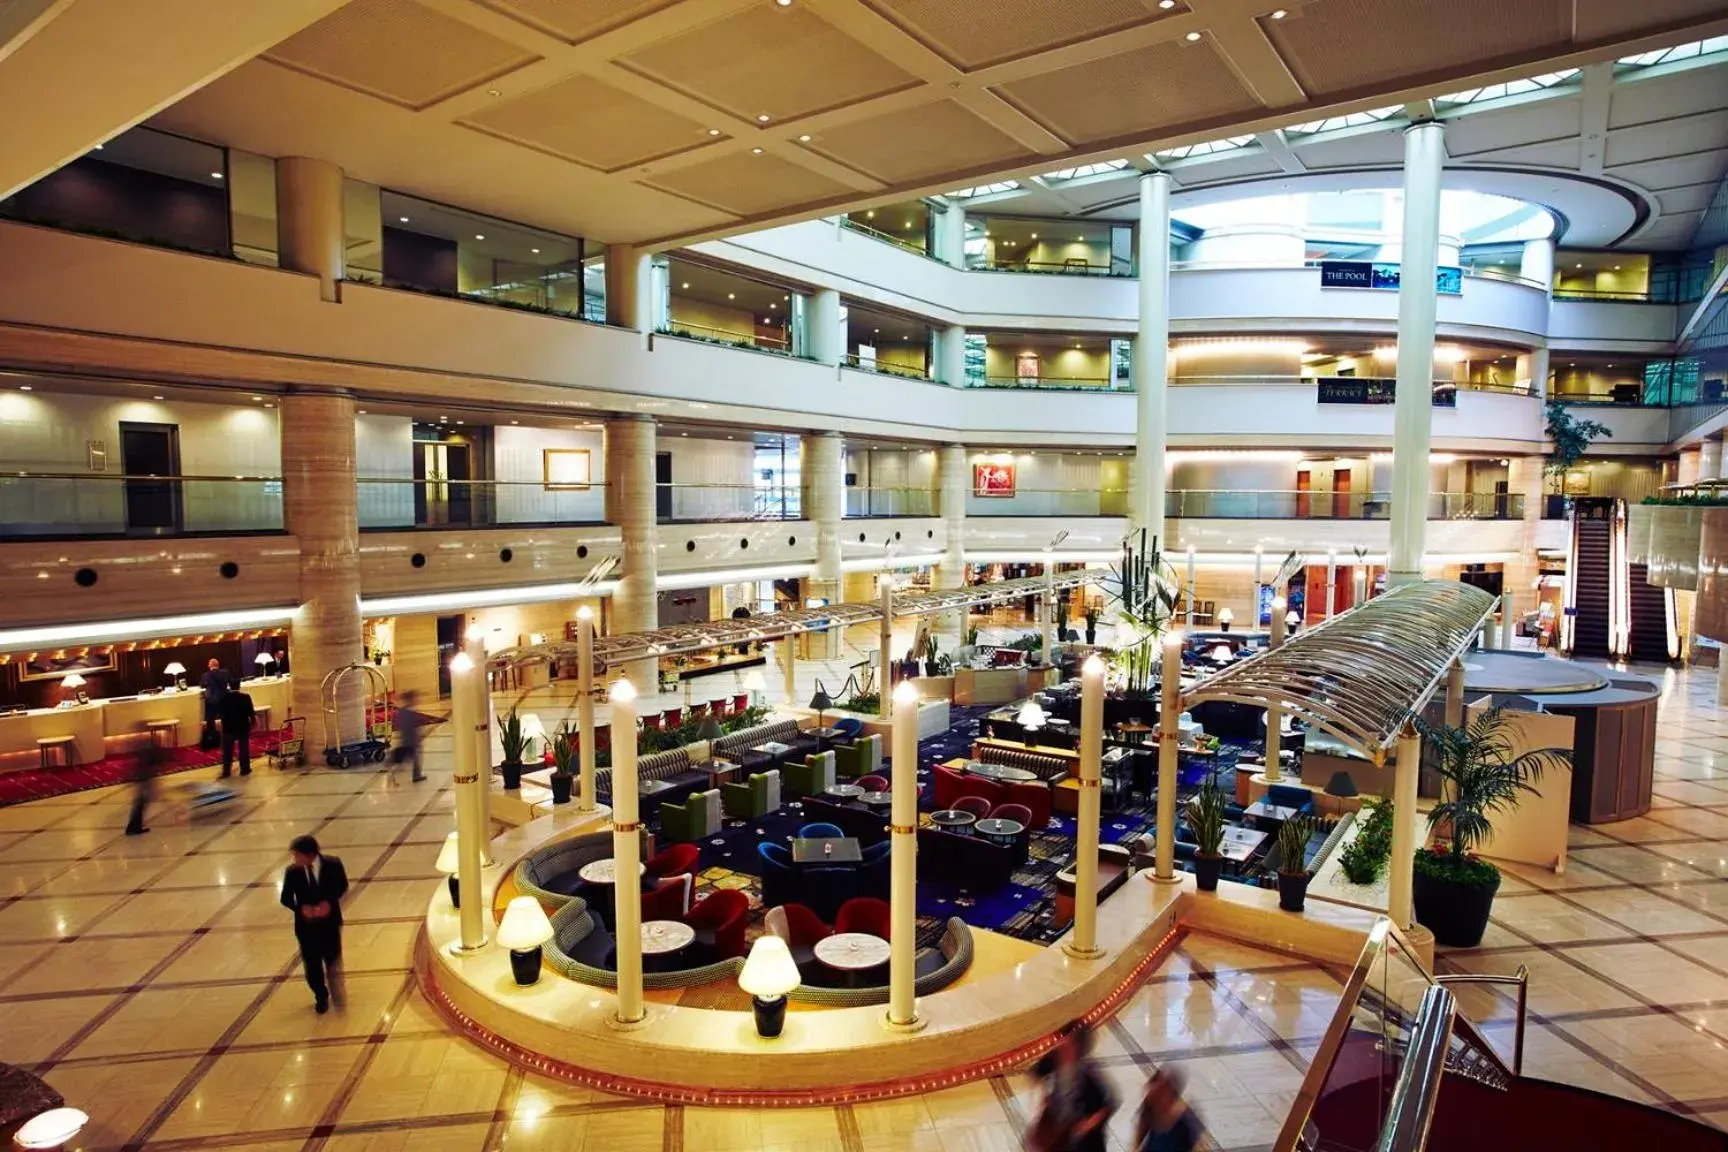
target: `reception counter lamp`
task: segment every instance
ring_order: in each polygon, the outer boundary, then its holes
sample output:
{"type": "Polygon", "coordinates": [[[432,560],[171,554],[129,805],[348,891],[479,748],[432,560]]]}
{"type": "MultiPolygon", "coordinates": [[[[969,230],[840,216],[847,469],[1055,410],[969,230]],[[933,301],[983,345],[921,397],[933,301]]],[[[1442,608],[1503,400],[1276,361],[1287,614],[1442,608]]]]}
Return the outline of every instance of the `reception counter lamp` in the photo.
{"type": "Polygon", "coordinates": [[[532,985],[539,979],[542,960],[542,945],[555,935],[550,921],[536,898],[524,895],[510,899],[495,937],[499,945],[510,950],[512,973],[517,984],[524,987],[532,985]]]}
{"type": "Polygon", "coordinates": [[[801,977],[786,942],[778,936],[764,935],[755,941],[738,978],[739,987],[751,995],[758,1034],[765,1038],[775,1038],[781,1034],[787,1010],[786,995],[800,985],[801,977]]]}
{"type": "Polygon", "coordinates": [[[186,672],[186,667],[181,663],[177,661],[167,664],[162,670],[162,674],[174,680],[177,687],[185,688],[183,678],[186,672]]]}
{"type": "Polygon", "coordinates": [[[442,846],[435,866],[437,871],[444,873],[448,876],[449,893],[453,907],[460,909],[458,873],[459,869],[458,850],[458,832],[452,831],[447,836],[442,846]]]}

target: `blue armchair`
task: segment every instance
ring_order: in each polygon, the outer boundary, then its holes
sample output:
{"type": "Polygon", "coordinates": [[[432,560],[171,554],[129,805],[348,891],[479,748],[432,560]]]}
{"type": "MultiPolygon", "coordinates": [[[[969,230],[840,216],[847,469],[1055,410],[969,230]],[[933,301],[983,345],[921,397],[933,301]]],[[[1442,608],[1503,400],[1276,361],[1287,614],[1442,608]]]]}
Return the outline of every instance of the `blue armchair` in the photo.
{"type": "Polygon", "coordinates": [[[798,838],[805,839],[843,838],[845,834],[841,828],[834,824],[825,822],[816,822],[802,826],[797,833],[798,838]]]}
{"type": "Polygon", "coordinates": [[[758,844],[758,853],[761,860],[763,880],[762,901],[764,907],[775,907],[785,904],[802,903],[802,879],[799,871],[792,862],[789,850],[781,844],[763,842],[758,844]]]}
{"type": "Polygon", "coordinates": [[[891,842],[886,840],[862,849],[860,864],[856,867],[856,895],[886,900],[890,898],[891,870],[891,842]]]}
{"type": "Polygon", "coordinates": [[[1309,789],[1290,785],[1273,784],[1269,786],[1265,799],[1271,805],[1296,809],[1300,813],[1309,813],[1313,811],[1313,794],[1309,789]]]}

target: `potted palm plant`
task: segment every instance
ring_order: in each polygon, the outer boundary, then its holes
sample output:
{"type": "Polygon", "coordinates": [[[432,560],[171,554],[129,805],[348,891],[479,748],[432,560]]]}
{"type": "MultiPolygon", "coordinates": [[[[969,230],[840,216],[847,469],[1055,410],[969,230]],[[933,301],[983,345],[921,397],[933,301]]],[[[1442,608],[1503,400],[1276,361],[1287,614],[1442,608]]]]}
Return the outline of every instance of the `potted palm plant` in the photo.
{"type": "Polygon", "coordinates": [[[1306,893],[1311,877],[1306,867],[1306,849],[1314,828],[1312,820],[1308,816],[1297,815],[1284,822],[1278,833],[1279,864],[1278,877],[1279,901],[1280,909],[1297,912],[1304,910],[1306,893]]]}
{"type": "Polygon", "coordinates": [[[1097,627],[1100,616],[1100,610],[1097,605],[1089,603],[1084,610],[1083,616],[1085,624],[1085,641],[1088,646],[1096,646],[1097,627]]]}
{"type": "Polygon", "coordinates": [[[522,723],[516,711],[514,707],[500,723],[500,741],[504,759],[499,768],[503,777],[503,787],[507,790],[519,789],[523,767],[522,758],[527,742],[522,723]]]}
{"type": "Polygon", "coordinates": [[[936,637],[932,634],[926,637],[923,653],[924,671],[926,676],[932,677],[943,676],[936,637]]]}
{"type": "Polygon", "coordinates": [[[1223,861],[1221,847],[1224,834],[1225,802],[1223,794],[1212,781],[1208,781],[1188,804],[1188,819],[1197,849],[1195,855],[1195,872],[1199,891],[1215,891],[1218,885],[1223,861]]]}
{"type": "Polygon", "coordinates": [[[1443,797],[1428,813],[1431,836],[1442,826],[1449,828],[1449,844],[1437,842],[1416,854],[1412,892],[1417,921],[1432,931],[1438,944],[1471,948],[1481,942],[1500,881],[1499,869],[1473,852],[1492,833],[1491,816],[1512,811],[1526,794],[1537,793],[1536,783],[1547,768],[1570,767],[1573,754],[1562,748],[1530,749],[1516,755],[1511,721],[1499,707],[1482,710],[1464,726],[1430,725],[1418,719],[1416,723],[1428,747],[1436,752],[1443,797]]]}
{"type": "Polygon", "coordinates": [[[571,767],[577,749],[575,735],[568,727],[563,727],[554,735],[551,746],[553,769],[549,776],[555,806],[571,802],[574,777],[571,767]]]}

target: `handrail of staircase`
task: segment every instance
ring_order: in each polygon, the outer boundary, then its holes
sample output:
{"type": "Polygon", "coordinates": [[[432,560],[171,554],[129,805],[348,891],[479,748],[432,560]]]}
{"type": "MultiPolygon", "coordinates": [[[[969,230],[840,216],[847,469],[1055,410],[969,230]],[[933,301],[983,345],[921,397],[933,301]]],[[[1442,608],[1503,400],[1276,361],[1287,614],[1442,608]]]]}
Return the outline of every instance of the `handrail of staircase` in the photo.
{"type": "Polygon", "coordinates": [[[1513,975],[1464,973],[1456,974],[1436,974],[1433,979],[1440,985],[1463,984],[1512,985],[1517,986],[1516,1001],[1517,1013],[1515,1022],[1514,1045],[1511,1069],[1514,1075],[1521,1075],[1526,1025],[1528,985],[1529,972],[1527,966],[1521,964],[1513,975]]]}
{"type": "Polygon", "coordinates": [[[1420,1003],[1388,1110],[1388,1121],[1381,1131],[1376,1146],[1376,1152],[1422,1152],[1426,1145],[1447,1060],[1456,1008],[1452,993],[1436,983],[1426,990],[1420,1003]]]}

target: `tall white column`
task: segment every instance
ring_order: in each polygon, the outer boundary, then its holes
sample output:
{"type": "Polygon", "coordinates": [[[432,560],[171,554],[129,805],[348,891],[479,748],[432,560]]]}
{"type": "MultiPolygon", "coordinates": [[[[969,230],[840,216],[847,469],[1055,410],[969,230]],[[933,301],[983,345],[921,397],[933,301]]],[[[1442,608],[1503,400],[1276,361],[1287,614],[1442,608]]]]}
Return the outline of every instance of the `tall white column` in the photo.
{"type": "Polygon", "coordinates": [[[579,737],[578,809],[586,813],[596,808],[596,738],[593,701],[594,682],[593,653],[594,617],[592,609],[584,604],[577,611],[578,633],[578,673],[577,706],[579,737]]]}
{"type": "Polygon", "coordinates": [[[1408,928],[1414,921],[1413,906],[1413,861],[1417,846],[1417,799],[1422,739],[1413,727],[1407,725],[1397,743],[1394,781],[1392,842],[1388,872],[1388,915],[1400,929],[1408,928]]]}
{"type": "Polygon", "coordinates": [[[1179,757],[1181,700],[1180,682],[1183,633],[1169,632],[1162,637],[1160,719],[1158,739],[1158,784],[1156,801],[1155,854],[1155,879],[1167,882],[1174,880],[1174,854],[1179,757]]]}
{"type": "Polygon", "coordinates": [[[641,827],[639,823],[636,711],[637,692],[628,679],[615,682],[610,694],[612,737],[611,787],[614,859],[615,943],[618,1004],[616,1022],[623,1025],[636,1024],[644,1019],[640,871],[641,827]]]}
{"type": "Polygon", "coordinates": [[[880,610],[878,662],[879,697],[879,718],[885,721],[890,718],[890,687],[892,683],[893,655],[891,651],[893,615],[893,577],[888,573],[883,573],[879,579],[879,606],[880,610]]]}
{"type": "MultiPolygon", "coordinates": [[[[915,998],[917,805],[918,726],[919,695],[909,679],[896,687],[892,693],[893,713],[891,760],[891,818],[889,1007],[887,1017],[890,1027],[905,1029],[918,1027],[915,998]]],[[[883,684],[883,699],[891,696],[883,684]]]]}
{"type": "Polygon", "coordinates": [[[1679,455],[1676,477],[1676,483],[1683,486],[1695,485],[1701,478],[1701,453],[1698,446],[1683,448],[1679,455]]]}
{"type": "MultiPolygon", "coordinates": [[[[826,432],[805,436],[802,443],[803,514],[812,524],[816,537],[815,568],[809,595],[836,603],[843,600],[842,529],[845,507],[843,440],[838,432],[826,432]]],[[[824,636],[826,646],[823,654],[828,659],[836,658],[841,652],[842,630],[830,629],[824,636]]]]}
{"type": "MultiPolygon", "coordinates": [[[[942,559],[932,573],[932,587],[937,591],[956,589],[964,584],[966,567],[964,543],[966,528],[966,501],[970,486],[966,448],[961,444],[946,444],[938,452],[936,476],[937,488],[937,511],[943,522],[944,537],[942,559]]],[[[947,646],[951,648],[964,643],[967,621],[967,609],[939,616],[934,625],[951,637],[947,646]]]]}
{"type": "Polygon", "coordinates": [[[1462,660],[1455,659],[1448,670],[1444,709],[1444,723],[1450,727],[1458,727],[1462,725],[1465,690],[1465,668],[1462,660]]]}
{"type": "Polygon", "coordinates": [[[1720,439],[1706,438],[1699,443],[1699,481],[1719,479],[1722,474],[1723,444],[1720,439]]]}
{"type": "MultiPolygon", "coordinates": [[[[1267,708],[1265,713],[1266,729],[1264,748],[1265,770],[1265,779],[1269,784],[1282,783],[1281,760],[1281,747],[1283,710],[1275,705],[1267,708]]],[[[1269,650],[1275,650],[1281,646],[1285,639],[1287,625],[1285,621],[1286,602],[1283,596],[1276,596],[1271,603],[1270,635],[1269,650]]]]}
{"type": "Polygon", "coordinates": [[[939,331],[935,343],[938,354],[932,373],[933,378],[952,387],[965,387],[967,383],[965,363],[966,329],[960,325],[948,325],[939,331]]]}
{"type": "Polygon", "coordinates": [[[1196,552],[1193,545],[1189,545],[1186,551],[1186,584],[1184,630],[1191,634],[1194,628],[1195,600],[1197,590],[1196,571],[1196,552]]]}
{"type": "MultiPolygon", "coordinates": [[[[476,761],[481,777],[480,802],[482,845],[489,843],[492,833],[490,813],[493,785],[492,733],[495,720],[488,665],[483,633],[478,628],[470,628],[464,637],[464,650],[474,663],[477,671],[477,681],[479,725],[473,735],[476,761]]],[[[483,859],[487,855],[483,847],[483,859]]]]}
{"type": "Polygon", "coordinates": [[[1499,645],[1501,649],[1509,650],[1514,647],[1515,619],[1514,599],[1511,590],[1504,590],[1500,598],[1500,609],[1501,619],[1499,645]]]}
{"type": "Polygon", "coordinates": [[[609,325],[646,331],[652,323],[655,309],[652,301],[654,279],[650,267],[650,256],[629,245],[616,244],[608,246],[605,263],[606,318],[609,325]]]}
{"type": "Polygon", "coordinates": [[[1167,393],[1169,320],[1169,177],[1162,172],[1144,173],[1139,178],[1140,223],[1138,237],[1139,306],[1137,330],[1133,345],[1131,376],[1136,395],[1136,447],[1130,528],[1143,529],[1162,546],[1166,483],[1167,393]]]}
{"type": "Polygon", "coordinates": [[[1554,277],[1555,251],[1554,242],[1550,237],[1525,242],[1521,252],[1519,276],[1523,279],[1535,282],[1543,286],[1551,295],[1554,277]]]}
{"type": "Polygon", "coordinates": [[[1094,958],[1102,953],[1096,942],[1097,886],[1101,808],[1101,763],[1103,732],[1104,663],[1094,653],[1085,661],[1081,671],[1081,713],[1079,790],[1076,831],[1075,902],[1071,935],[1063,950],[1077,958],[1094,958]]]}
{"type": "Polygon", "coordinates": [[[842,329],[840,293],[831,289],[818,289],[811,294],[807,318],[810,353],[817,363],[832,366],[840,364],[845,348],[845,334],[842,329]]]}
{"type": "MultiPolygon", "coordinates": [[[[607,421],[605,429],[605,512],[608,522],[619,527],[622,543],[621,567],[611,605],[613,631],[619,634],[653,630],[658,627],[657,558],[658,536],[655,471],[656,425],[647,416],[619,416],[607,421]]],[[[658,687],[658,662],[653,658],[623,664],[619,673],[652,692],[658,687]]]]}
{"type": "Polygon", "coordinates": [[[1330,619],[1334,614],[1337,567],[1337,556],[1335,551],[1329,550],[1326,569],[1325,598],[1325,604],[1322,619],[1330,619]]]}
{"type": "Polygon", "coordinates": [[[1055,564],[1052,553],[1046,550],[1044,561],[1044,591],[1040,601],[1040,620],[1042,651],[1042,658],[1045,664],[1054,668],[1057,638],[1054,631],[1056,608],[1056,591],[1054,587],[1055,564]]]}
{"type": "Polygon", "coordinates": [[[278,262],[281,268],[319,276],[321,300],[332,302],[338,301],[338,284],[345,276],[344,175],[341,168],[325,161],[301,157],[281,157],[275,163],[278,262]]]}
{"type": "Polygon", "coordinates": [[[1551,370],[1550,351],[1547,347],[1533,348],[1527,356],[1519,358],[1527,362],[1531,394],[1544,399],[1548,396],[1551,370]]]}
{"type": "Polygon", "coordinates": [[[452,657],[450,668],[454,756],[453,785],[456,814],[460,937],[457,946],[464,951],[475,951],[486,943],[482,881],[482,842],[485,832],[481,807],[482,771],[476,760],[474,733],[485,729],[478,709],[484,693],[476,690],[476,677],[483,683],[485,672],[465,650],[452,657]]]}
{"type": "Polygon", "coordinates": [[[935,220],[935,250],[933,254],[938,260],[957,268],[965,268],[965,212],[959,205],[949,205],[935,220]]]}
{"type": "Polygon", "coordinates": [[[1388,572],[1388,588],[1422,580],[1430,478],[1433,366],[1437,300],[1436,283],[1439,230],[1440,195],[1444,145],[1442,127],[1436,122],[1414,124],[1405,131],[1405,157],[1403,245],[1398,302],[1396,391],[1394,421],[1393,481],[1388,572]]]}

